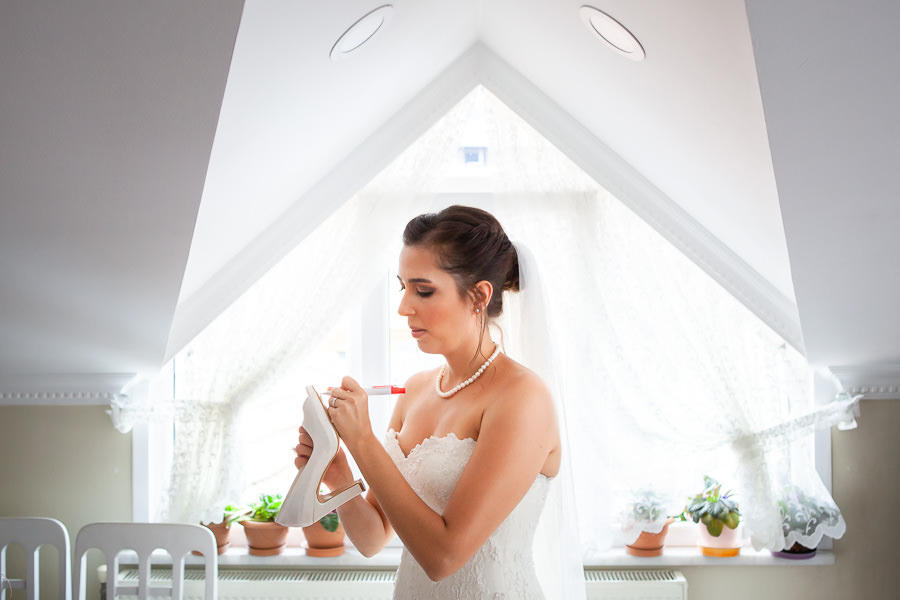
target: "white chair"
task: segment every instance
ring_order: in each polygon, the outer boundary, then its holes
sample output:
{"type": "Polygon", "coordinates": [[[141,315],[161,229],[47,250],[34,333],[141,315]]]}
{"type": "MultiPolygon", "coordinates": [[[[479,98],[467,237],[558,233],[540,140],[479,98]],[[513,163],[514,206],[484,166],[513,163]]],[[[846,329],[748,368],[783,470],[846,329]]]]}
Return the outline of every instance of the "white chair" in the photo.
{"type": "Polygon", "coordinates": [[[56,548],[58,555],[59,600],[71,600],[71,565],[69,536],[66,528],[59,520],[41,517],[0,517],[0,573],[7,577],[7,548],[14,543],[22,546],[26,554],[26,571],[24,579],[7,579],[0,588],[0,599],[6,600],[5,588],[7,581],[10,589],[24,589],[27,600],[36,600],[39,596],[39,551],[42,545],[50,545],[56,548]]]}
{"type": "Polygon", "coordinates": [[[217,596],[218,555],[215,537],[207,527],[193,524],[143,523],[92,523],[84,526],[77,535],[75,546],[74,592],[77,600],[85,600],[86,553],[91,548],[99,549],[105,554],[107,579],[106,584],[106,600],[111,600],[121,595],[138,596],[139,600],[146,600],[151,596],[169,596],[175,600],[183,600],[185,562],[186,556],[193,552],[200,552],[205,560],[205,600],[214,600],[217,596]],[[137,585],[123,585],[119,577],[119,552],[132,549],[137,555],[138,573],[137,585]],[[156,549],[166,550],[171,557],[171,586],[150,586],[151,564],[167,564],[159,554],[152,556],[156,549]]]}

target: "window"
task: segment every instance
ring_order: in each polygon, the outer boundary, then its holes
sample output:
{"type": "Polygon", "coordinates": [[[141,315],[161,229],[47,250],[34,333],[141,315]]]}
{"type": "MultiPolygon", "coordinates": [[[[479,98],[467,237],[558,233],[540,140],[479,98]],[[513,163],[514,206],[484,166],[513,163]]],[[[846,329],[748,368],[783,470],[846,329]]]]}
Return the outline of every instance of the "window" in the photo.
{"type": "MultiPolygon", "coordinates": [[[[673,507],[698,490],[704,473],[718,478],[750,502],[765,503],[779,486],[799,478],[827,494],[815,477],[807,429],[801,430],[794,416],[811,408],[810,377],[803,357],[678,251],[484,91],[476,90],[459,112],[451,114],[402,158],[403,168],[390,169],[342,207],[175,359],[178,405],[173,471],[181,469],[167,493],[181,505],[171,516],[193,507],[218,505],[277,487],[286,490],[293,476],[291,456],[305,384],[332,385],[348,372],[365,384],[402,383],[411,373],[440,364],[441,357],[419,353],[396,309],[398,298],[392,290],[402,227],[410,216],[453,202],[477,205],[495,214],[513,239],[526,242],[541,264],[554,330],[560,334],[569,448],[587,544],[596,551],[614,544],[617,532],[611,527],[632,490],[652,483],[671,494],[673,507]],[[458,177],[460,164],[483,163],[491,148],[491,170],[452,196],[418,194],[424,182],[458,177]],[[454,118],[475,111],[486,131],[484,146],[451,145],[454,118]],[[439,163],[435,172],[408,166],[439,163]],[[429,158],[440,154],[452,157],[449,165],[429,158]],[[394,186],[417,193],[385,193],[394,186]],[[194,440],[179,451],[178,438],[194,440]]],[[[782,529],[772,506],[756,506],[752,524],[762,545],[776,544],[782,529]]],[[[372,422],[378,436],[385,430],[393,403],[372,401],[372,422]]]]}
{"type": "Polygon", "coordinates": [[[460,149],[463,157],[463,164],[467,166],[471,165],[474,166],[484,166],[487,162],[487,148],[482,146],[480,147],[467,146],[460,149]]]}

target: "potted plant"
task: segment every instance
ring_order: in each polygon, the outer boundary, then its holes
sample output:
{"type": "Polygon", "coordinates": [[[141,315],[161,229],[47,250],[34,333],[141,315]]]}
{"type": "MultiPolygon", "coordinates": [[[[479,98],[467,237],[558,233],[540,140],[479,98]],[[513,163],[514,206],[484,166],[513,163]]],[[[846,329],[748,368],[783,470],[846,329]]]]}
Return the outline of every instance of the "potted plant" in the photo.
{"type": "Polygon", "coordinates": [[[280,554],[286,545],[286,540],[289,528],[275,522],[275,518],[282,504],[282,494],[260,494],[259,499],[250,504],[248,513],[238,519],[245,530],[249,554],[257,556],[268,556],[280,554]]]}
{"type": "Polygon", "coordinates": [[[722,557],[738,555],[742,544],[740,523],[741,519],[738,504],[733,500],[731,492],[721,493],[721,484],[713,478],[704,475],[704,491],[689,499],[682,515],[682,519],[690,519],[699,525],[699,534],[701,550],[704,555],[722,557]]]}
{"type": "Polygon", "coordinates": [[[814,536],[820,527],[834,528],[838,525],[840,518],[840,510],[835,506],[829,506],[808,494],[798,487],[793,485],[785,488],[778,503],[786,549],[779,551],[773,551],[773,555],[784,558],[797,559],[806,559],[814,557],[817,549],[808,547],[795,540],[802,537],[814,536]]]}
{"type": "Polygon", "coordinates": [[[238,506],[229,504],[224,507],[222,521],[211,523],[204,523],[213,533],[216,539],[217,545],[217,553],[220,554],[224,553],[230,545],[230,540],[231,524],[249,513],[249,508],[244,506],[238,506]]]}
{"type": "Polygon", "coordinates": [[[344,551],[344,531],[336,511],[332,511],[313,524],[302,528],[307,544],[306,555],[316,557],[331,557],[341,555],[344,551]]]}
{"type": "Polygon", "coordinates": [[[667,499],[653,489],[641,489],[636,492],[628,508],[623,515],[623,529],[628,540],[634,538],[635,533],[639,533],[632,543],[626,543],[626,552],[633,556],[644,557],[661,556],[669,526],[675,519],[667,514],[667,499]]]}

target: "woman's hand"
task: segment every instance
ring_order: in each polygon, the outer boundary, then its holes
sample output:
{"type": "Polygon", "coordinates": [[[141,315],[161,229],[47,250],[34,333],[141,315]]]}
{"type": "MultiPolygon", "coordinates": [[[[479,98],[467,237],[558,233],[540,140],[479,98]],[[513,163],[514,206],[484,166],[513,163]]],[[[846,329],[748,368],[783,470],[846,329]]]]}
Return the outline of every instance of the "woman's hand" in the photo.
{"type": "Polygon", "coordinates": [[[332,389],[327,411],[330,418],[338,433],[352,451],[353,443],[373,434],[368,409],[368,396],[364,389],[352,378],[347,376],[342,379],[341,387],[332,389]]]}
{"type": "MultiPolygon", "coordinates": [[[[353,475],[343,448],[340,448],[336,456],[330,465],[323,478],[324,485],[330,490],[341,489],[353,481],[353,475]]],[[[294,463],[298,470],[302,470],[308,461],[313,449],[313,442],[311,437],[301,425],[299,429],[298,443],[294,448],[295,456],[294,463]]]]}

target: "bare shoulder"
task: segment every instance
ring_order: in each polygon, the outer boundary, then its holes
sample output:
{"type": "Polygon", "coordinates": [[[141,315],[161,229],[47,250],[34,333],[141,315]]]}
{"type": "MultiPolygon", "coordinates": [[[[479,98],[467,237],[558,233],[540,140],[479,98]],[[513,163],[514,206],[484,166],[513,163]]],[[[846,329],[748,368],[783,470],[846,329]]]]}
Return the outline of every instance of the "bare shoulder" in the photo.
{"type": "Polygon", "coordinates": [[[498,391],[493,406],[501,410],[513,409],[519,411],[525,409],[539,415],[551,415],[555,414],[553,399],[549,388],[538,374],[512,359],[507,358],[502,364],[502,370],[499,374],[498,391]]]}
{"type": "Polygon", "coordinates": [[[489,451],[502,454],[504,448],[512,448],[517,456],[526,456],[533,452],[535,461],[540,461],[540,472],[549,477],[555,476],[559,471],[561,448],[559,429],[555,407],[551,391],[539,375],[513,360],[503,360],[496,384],[496,393],[491,394],[492,399],[483,413],[479,442],[489,440],[489,451]]]}

